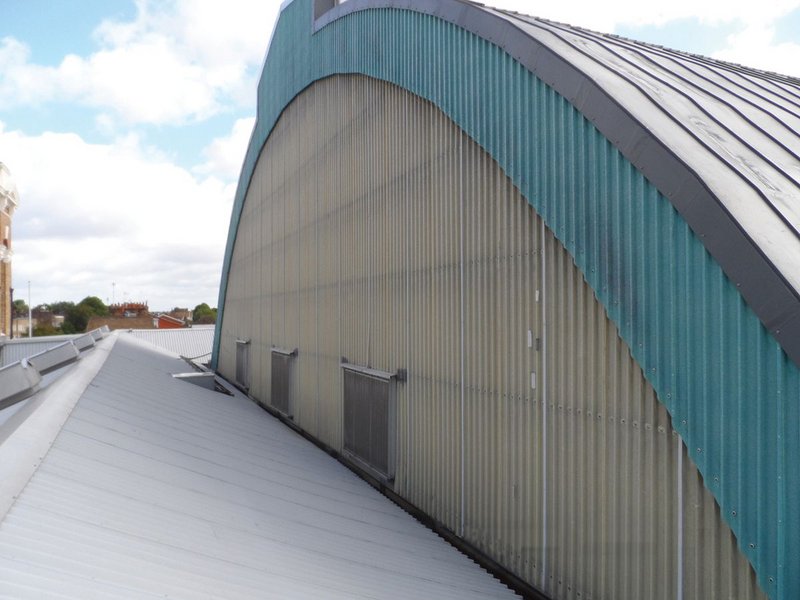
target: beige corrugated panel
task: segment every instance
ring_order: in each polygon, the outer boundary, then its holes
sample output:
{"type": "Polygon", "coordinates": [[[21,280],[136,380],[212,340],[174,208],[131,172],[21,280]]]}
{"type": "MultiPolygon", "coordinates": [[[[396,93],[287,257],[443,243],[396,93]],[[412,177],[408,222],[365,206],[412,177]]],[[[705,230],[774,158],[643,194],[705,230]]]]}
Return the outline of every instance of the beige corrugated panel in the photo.
{"type": "Polygon", "coordinates": [[[220,371],[231,378],[235,369],[235,339],[251,339],[252,397],[270,402],[270,348],[298,349],[292,411],[298,424],[335,449],[342,449],[342,381],[340,358],[390,372],[406,367],[409,381],[397,385],[397,457],[395,490],[521,577],[556,598],[662,598],[759,597],[752,573],[688,459],[678,460],[682,445],[667,414],[570,257],[490,157],[432,105],[386,83],[354,76],[325,79],[308,88],[287,108],[264,148],[248,192],[233,254],[222,333],[220,371]]]}
{"type": "Polygon", "coordinates": [[[669,416],[654,394],[628,350],[563,247],[548,234],[545,249],[547,333],[548,551],[547,589],[556,597],[584,597],[603,590],[602,598],[675,598],[677,559],[677,436],[672,433],[669,416]]]}
{"type": "Polygon", "coordinates": [[[720,508],[702,484],[702,478],[687,456],[686,449],[682,447],[684,499],[684,535],[685,539],[684,570],[685,598],[706,598],[745,599],[765,597],[758,587],[749,564],[736,547],[736,539],[720,516],[720,508]]]}

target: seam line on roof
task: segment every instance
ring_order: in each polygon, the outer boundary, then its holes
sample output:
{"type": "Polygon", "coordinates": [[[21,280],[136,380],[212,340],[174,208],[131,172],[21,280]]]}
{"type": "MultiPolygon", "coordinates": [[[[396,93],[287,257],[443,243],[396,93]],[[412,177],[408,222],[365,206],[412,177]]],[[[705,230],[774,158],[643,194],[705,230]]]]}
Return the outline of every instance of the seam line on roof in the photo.
{"type": "MultiPolygon", "coordinates": [[[[644,95],[650,102],[732,171],[758,194],[771,209],[774,214],[794,233],[796,237],[800,237],[800,231],[750,179],[732,163],[715,150],[654,99],[643,87],[639,85],[628,75],[622,72],[614,72],[617,76],[623,79],[644,95]]],[[[688,94],[652,72],[646,72],[652,78],[689,102],[703,114],[745,147],[758,156],[784,177],[799,187],[800,182],[758,150],[733,130],[718,119],[688,94]]],[[[690,85],[697,88],[701,93],[713,96],[716,100],[736,113],[756,129],[797,159],[797,155],[778,140],[752,121],[731,104],[712,93],[686,81],[690,85]]],[[[611,71],[598,59],[584,51],[564,37],[536,23],[525,21],[531,25],[549,32],[606,70],[611,71]]],[[[607,47],[610,54],[640,72],[645,71],[630,60],[607,47]]],[[[600,43],[578,29],[574,34],[585,39],[600,43]]],[[[558,25],[552,27],[569,34],[570,31],[558,25]]],[[[639,51],[631,50],[645,60],[652,62],[639,51]]]]}
{"type": "MultiPolygon", "coordinates": [[[[714,70],[701,61],[697,61],[694,56],[654,46],[645,46],[653,55],[663,59],[679,67],[717,89],[725,91],[761,112],[789,134],[795,135],[796,131],[774,113],[761,107],[758,103],[748,98],[744,93],[755,97],[794,118],[800,118],[800,114],[792,111],[786,107],[768,97],[765,93],[760,93],[745,87],[728,76],[728,73],[722,70],[714,70]],[[705,73],[712,73],[735,88],[744,92],[738,92],[726,87],[713,79],[705,73]]],[[[653,58],[647,57],[638,50],[642,45],[632,40],[616,36],[600,36],[618,46],[638,53],[646,58],[650,62],[664,68],[669,68],[653,58]]],[[[692,85],[702,90],[696,83],[692,85]]],[[[683,80],[687,79],[674,73],[683,80]]]]}

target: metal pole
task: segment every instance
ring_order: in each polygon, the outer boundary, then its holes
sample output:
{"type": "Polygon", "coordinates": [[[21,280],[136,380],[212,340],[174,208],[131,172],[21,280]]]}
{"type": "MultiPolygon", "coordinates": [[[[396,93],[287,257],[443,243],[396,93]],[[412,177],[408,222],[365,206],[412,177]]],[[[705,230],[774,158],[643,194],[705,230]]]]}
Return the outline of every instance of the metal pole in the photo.
{"type": "Polygon", "coordinates": [[[28,337],[32,339],[32,314],[31,291],[31,283],[29,279],[28,284],[28,303],[29,307],[28,324],[28,337]]]}

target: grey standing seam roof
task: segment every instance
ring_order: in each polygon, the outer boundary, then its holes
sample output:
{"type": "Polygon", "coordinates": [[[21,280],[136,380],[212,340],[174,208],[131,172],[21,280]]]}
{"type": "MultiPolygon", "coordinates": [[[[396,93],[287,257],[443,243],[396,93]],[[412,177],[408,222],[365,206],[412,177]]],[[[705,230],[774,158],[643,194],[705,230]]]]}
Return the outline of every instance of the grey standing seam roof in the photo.
{"type": "MultiPolygon", "coordinates": [[[[83,374],[86,386],[45,454],[22,491],[9,499],[10,507],[0,525],[0,597],[21,598],[402,598],[500,598],[515,596],[504,586],[318,448],[278,422],[242,395],[227,396],[173,379],[170,374],[186,370],[185,362],[144,342],[116,334],[101,342],[93,354],[108,353],[96,376],[83,374]]],[[[50,397],[35,410],[44,411],[60,390],[65,390],[91,361],[85,359],[48,390],[50,397]]],[[[14,437],[0,427],[0,460],[14,437]]]]}

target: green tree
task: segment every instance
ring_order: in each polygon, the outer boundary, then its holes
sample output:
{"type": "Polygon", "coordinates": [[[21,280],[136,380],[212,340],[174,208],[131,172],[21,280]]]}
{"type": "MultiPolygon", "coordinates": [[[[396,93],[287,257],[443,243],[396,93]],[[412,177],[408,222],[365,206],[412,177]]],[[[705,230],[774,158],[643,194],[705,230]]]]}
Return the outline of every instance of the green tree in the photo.
{"type": "Polygon", "coordinates": [[[84,306],[90,311],[91,315],[103,316],[107,316],[109,312],[107,307],[100,298],[93,296],[88,296],[80,301],[78,306],[84,306]]]}
{"type": "Polygon", "coordinates": [[[75,303],[70,301],[60,301],[54,302],[49,305],[51,310],[53,314],[65,316],[68,310],[75,307],[75,303]]]}
{"type": "Polygon", "coordinates": [[[51,324],[47,323],[43,323],[34,327],[32,331],[34,337],[45,336],[50,336],[57,335],[63,333],[63,330],[58,329],[51,324]]]}
{"type": "Polygon", "coordinates": [[[194,324],[212,324],[216,322],[217,310],[218,309],[209,307],[209,305],[205,303],[201,303],[194,308],[192,319],[194,324]]]}
{"type": "Polygon", "coordinates": [[[92,310],[86,305],[82,303],[67,310],[64,321],[61,328],[63,333],[81,333],[85,331],[89,320],[93,314],[92,310]]]}
{"type": "Polygon", "coordinates": [[[28,315],[29,308],[25,301],[21,299],[16,299],[13,303],[13,313],[15,317],[27,317],[28,315]]]}

